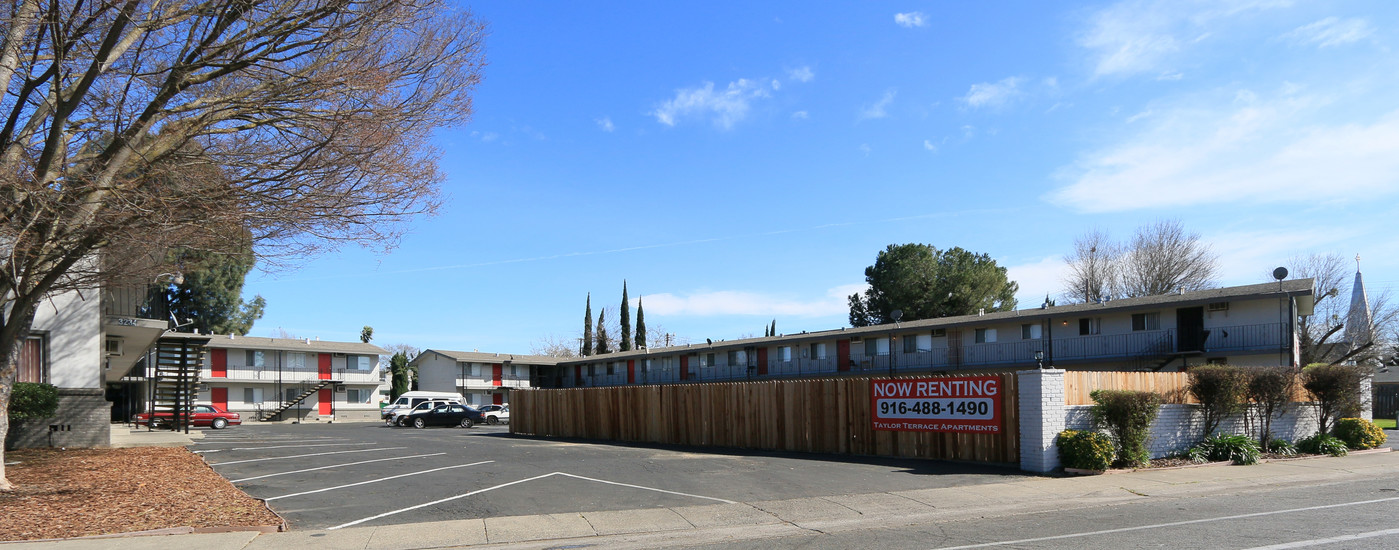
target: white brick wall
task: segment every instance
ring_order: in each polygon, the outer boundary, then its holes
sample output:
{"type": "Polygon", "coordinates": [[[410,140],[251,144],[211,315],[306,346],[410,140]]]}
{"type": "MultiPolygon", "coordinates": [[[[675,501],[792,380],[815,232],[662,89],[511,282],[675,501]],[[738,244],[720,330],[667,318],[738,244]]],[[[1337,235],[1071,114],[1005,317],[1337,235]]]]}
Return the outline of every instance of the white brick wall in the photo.
{"type": "Polygon", "coordinates": [[[1022,470],[1037,472],[1047,472],[1059,468],[1058,450],[1054,440],[1058,433],[1065,429],[1064,380],[1064,371],[1059,369],[1018,371],[1020,435],[1020,465],[1022,470]]]}
{"type": "MultiPolygon", "coordinates": [[[[1204,419],[1198,405],[1167,404],[1160,407],[1157,418],[1152,425],[1148,446],[1152,458],[1164,457],[1189,448],[1201,439],[1204,419]]],[[[1294,441],[1315,434],[1317,430],[1317,419],[1314,406],[1309,405],[1289,404],[1281,416],[1273,420],[1272,429],[1274,437],[1294,441]]],[[[1067,429],[1084,430],[1093,429],[1090,411],[1091,405],[1067,406],[1065,416],[1067,429]]],[[[1242,414],[1225,420],[1215,433],[1253,435],[1257,430],[1256,426],[1246,432],[1242,414]]]]}

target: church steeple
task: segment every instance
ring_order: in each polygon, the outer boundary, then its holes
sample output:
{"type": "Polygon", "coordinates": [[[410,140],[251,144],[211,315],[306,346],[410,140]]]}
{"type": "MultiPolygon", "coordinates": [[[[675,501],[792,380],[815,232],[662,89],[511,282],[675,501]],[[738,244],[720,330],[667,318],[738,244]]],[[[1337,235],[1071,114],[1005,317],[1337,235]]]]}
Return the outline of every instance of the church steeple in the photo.
{"type": "Polygon", "coordinates": [[[1345,339],[1349,344],[1351,350],[1371,342],[1371,327],[1372,317],[1359,265],[1361,257],[1356,255],[1357,269],[1352,289],[1352,294],[1350,306],[1345,325],[1345,339]]]}

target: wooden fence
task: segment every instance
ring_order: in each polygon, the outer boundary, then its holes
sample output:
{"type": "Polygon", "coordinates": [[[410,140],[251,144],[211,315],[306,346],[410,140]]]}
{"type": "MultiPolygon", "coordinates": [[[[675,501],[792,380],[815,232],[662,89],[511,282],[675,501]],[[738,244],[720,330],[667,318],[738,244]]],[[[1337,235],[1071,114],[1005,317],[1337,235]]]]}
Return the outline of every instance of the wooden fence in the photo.
{"type": "Polygon", "coordinates": [[[1019,463],[1018,395],[1014,373],[998,373],[1002,390],[1002,430],[999,434],[880,431],[873,430],[871,382],[890,378],[843,378],[585,388],[519,390],[511,393],[511,433],[612,441],[915,458],[946,459],[1002,463],[1019,463]]]}
{"type": "MultiPolygon", "coordinates": [[[[1106,371],[1066,371],[1064,380],[1065,386],[1065,405],[1094,405],[1090,396],[1091,392],[1098,389],[1119,390],[1151,391],[1163,395],[1163,403],[1186,404],[1199,404],[1188,392],[1189,376],[1187,372],[1128,372],[1106,371]]],[[[1294,385],[1292,402],[1306,402],[1310,400],[1299,378],[1294,385]]]]}

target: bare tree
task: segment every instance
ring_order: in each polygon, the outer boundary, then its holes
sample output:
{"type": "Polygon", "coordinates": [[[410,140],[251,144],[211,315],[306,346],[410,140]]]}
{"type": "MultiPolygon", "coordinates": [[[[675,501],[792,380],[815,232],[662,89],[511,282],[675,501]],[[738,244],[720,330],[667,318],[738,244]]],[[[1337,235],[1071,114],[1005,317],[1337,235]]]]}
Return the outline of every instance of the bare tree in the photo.
{"type": "Polygon", "coordinates": [[[1117,294],[1119,279],[1119,265],[1122,255],[1122,247],[1111,240],[1107,232],[1095,229],[1075,239],[1073,253],[1064,258],[1070,270],[1066,283],[1065,297],[1071,301],[1080,303],[1097,302],[1117,294]]]}
{"type": "MultiPolygon", "coordinates": [[[[29,332],[39,301],[55,292],[150,280],[151,275],[170,270],[164,250],[176,246],[228,252],[250,233],[263,263],[352,243],[392,248],[411,217],[435,211],[440,177],[429,139],[435,129],[467,120],[481,65],[484,27],[460,7],[438,0],[363,1],[337,0],[106,2],[16,0],[0,6],[5,25],[0,41],[0,117],[0,296],[7,314],[0,329],[0,434],[8,429],[7,415],[20,342],[29,332]]],[[[11,489],[0,465],[0,490],[11,489]]]]}
{"type": "Polygon", "coordinates": [[[536,355],[565,358],[571,358],[578,357],[579,344],[577,339],[571,339],[563,337],[559,337],[551,334],[540,338],[531,344],[530,353],[536,355]]]}
{"type": "MultiPolygon", "coordinates": [[[[1314,307],[1312,316],[1298,316],[1297,328],[1300,345],[1300,364],[1355,362],[1365,363],[1378,359],[1384,349],[1384,342],[1369,342],[1356,347],[1344,340],[1353,276],[1350,262],[1338,254],[1330,253],[1291,257],[1286,264],[1291,267],[1290,278],[1298,279],[1313,278],[1314,307]]],[[[1380,335],[1393,334],[1399,327],[1399,307],[1395,306],[1388,291],[1369,296],[1371,319],[1367,334],[1380,335]]]]}
{"type": "Polygon", "coordinates": [[[1178,220],[1163,220],[1140,227],[1120,259],[1119,274],[1122,294],[1127,297],[1161,295],[1179,291],[1193,291],[1214,287],[1218,258],[1196,233],[1187,233],[1178,220]]]}

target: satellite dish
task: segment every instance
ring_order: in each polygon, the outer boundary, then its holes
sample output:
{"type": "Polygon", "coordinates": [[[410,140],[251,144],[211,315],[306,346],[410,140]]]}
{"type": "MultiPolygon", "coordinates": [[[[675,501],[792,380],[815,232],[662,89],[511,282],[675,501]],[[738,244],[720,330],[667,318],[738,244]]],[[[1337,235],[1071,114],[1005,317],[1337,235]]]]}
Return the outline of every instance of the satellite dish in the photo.
{"type": "Polygon", "coordinates": [[[1280,281],[1284,280],[1289,274],[1288,270],[1284,267],[1279,267],[1272,271],[1273,276],[1276,280],[1280,281]]]}
{"type": "Polygon", "coordinates": [[[903,311],[900,309],[896,309],[891,312],[890,316],[896,323],[900,321],[903,315],[903,311]]]}

